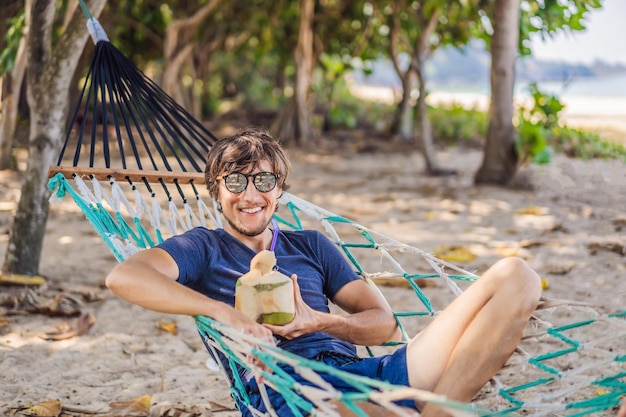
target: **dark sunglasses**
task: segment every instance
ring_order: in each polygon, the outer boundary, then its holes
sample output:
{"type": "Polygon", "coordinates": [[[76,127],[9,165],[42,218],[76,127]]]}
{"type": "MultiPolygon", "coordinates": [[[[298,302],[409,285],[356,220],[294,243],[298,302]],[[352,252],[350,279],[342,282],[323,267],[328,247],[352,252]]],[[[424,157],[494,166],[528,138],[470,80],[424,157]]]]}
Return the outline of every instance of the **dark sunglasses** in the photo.
{"type": "Polygon", "coordinates": [[[226,175],[216,177],[217,180],[223,179],[225,186],[230,193],[238,194],[243,192],[247,188],[248,182],[248,178],[252,176],[252,183],[259,192],[266,193],[272,191],[276,186],[278,177],[276,174],[269,172],[261,172],[254,174],[248,174],[248,175],[237,172],[226,175]]]}

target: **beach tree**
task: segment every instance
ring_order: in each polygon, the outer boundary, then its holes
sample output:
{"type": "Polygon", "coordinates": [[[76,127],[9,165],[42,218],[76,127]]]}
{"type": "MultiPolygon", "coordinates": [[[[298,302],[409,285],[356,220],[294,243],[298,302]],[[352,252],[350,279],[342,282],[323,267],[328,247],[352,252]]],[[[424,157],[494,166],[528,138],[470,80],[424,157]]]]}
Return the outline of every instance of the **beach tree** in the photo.
{"type": "Polygon", "coordinates": [[[415,141],[415,120],[417,120],[417,143],[426,163],[426,168],[429,173],[436,175],[450,173],[439,166],[433,144],[433,135],[427,108],[428,83],[426,65],[432,54],[439,48],[446,46],[462,47],[482,28],[479,22],[478,9],[479,4],[475,1],[457,1],[449,2],[438,0],[411,1],[403,0],[396,0],[390,3],[380,2],[378,9],[386,21],[389,37],[389,57],[402,84],[402,96],[397,109],[393,129],[396,136],[402,141],[411,142],[415,141]]]}
{"type": "MultiPolygon", "coordinates": [[[[208,16],[214,13],[221,4],[221,0],[213,0],[199,7],[194,7],[189,15],[175,17],[166,27],[163,45],[163,70],[161,86],[175,101],[191,111],[194,116],[200,119],[202,115],[200,105],[193,94],[187,95],[183,88],[183,84],[179,82],[183,77],[183,67],[188,64],[193,67],[193,54],[200,46],[202,38],[198,35],[200,27],[206,22],[208,16]]],[[[212,51],[208,46],[204,52],[210,56],[212,51]]],[[[195,73],[197,68],[190,69],[195,73]]]]}
{"type": "MultiPolygon", "coordinates": [[[[293,6],[298,2],[291,2],[291,17],[287,16],[281,24],[283,28],[274,31],[286,42],[275,41],[279,51],[285,49],[288,45],[292,45],[293,66],[284,60],[283,66],[276,69],[279,74],[293,71],[293,94],[289,97],[285,97],[287,104],[283,105],[272,127],[275,134],[285,143],[292,143],[297,146],[310,147],[315,140],[315,134],[310,119],[314,109],[310,96],[321,91],[313,91],[315,70],[320,70],[323,93],[328,100],[327,107],[332,106],[332,93],[334,85],[340,77],[356,65],[366,66],[366,62],[380,56],[383,42],[377,31],[379,24],[378,17],[374,15],[371,2],[363,0],[349,2],[337,1],[313,2],[311,16],[305,20],[307,9],[301,5],[296,11],[293,6]],[[298,21],[298,27],[292,27],[284,21],[298,21]],[[297,37],[290,38],[289,31],[296,33],[297,37]]],[[[286,56],[279,52],[279,56],[286,56]]]]}
{"type": "MultiPolygon", "coordinates": [[[[183,1],[183,5],[173,3],[162,6],[167,10],[165,14],[169,21],[164,30],[163,55],[161,61],[163,65],[161,84],[164,90],[199,120],[212,116],[221,98],[230,98],[249,88],[253,90],[256,79],[250,75],[265,71],[269,72],[266,63],[284,63],[286,55],[293,53],[291,38],[286,40],[284,28],[294,26],[292,13],[298,9],[285,4],[277,4],[270,8],[261,1],[237,1],[207,0],[199,3],[183,1]]],[[[242,105],[247,101],[244,97],[242,105]]]]}
{"type": "MultiPolygon", "coordinates": [[[[30,125],[27,166],[22,185],[20,198],[11,230],[2,272],[29,275],[37,275],[49,209],[49,191],[47,187],[47,169],[54,163],[63,143],[69,100],[68,92],[73,75],[81,54],[76,51],[83,51],[88,35],[83,12],[75,2],[73,12],[66,14],[67,19],[59,19],[56,0],[28,0],[25,10],[28,16],[27,55],[28,66],[27,97],[30,113],[30,125]]],[[[106,0],[93,0],[86,2],[93,16],[98,16],[104,7],[106,0]]]]}
{"type": "Polygon", "coordinates": [[[487,131],[482,164],[475,176],[475,183],[486,183],[507,184],[516,172],[518,159],[515,147],[516,134],[513,119],[514,104],[513,100],[515,77],[515,66],[518,48],[519,32],[520,5],[519,0],[500,0],[495,3],[493,18],[493,34],[491,38],[491,64],[490,75],[491,97],[489,109],[489,122],[487,131]]]}
{"type": "Polygon", "coordinates": [[[516,144],[518,133],[513,123],[513,113],[514,109],[513,96],[515,77],[515,62],[519,54],[527,55],[532,53],[529,44],[530,33],[538,32],[544,36],[550,36],[557,32],[567,30],[572,31],[585,30],[583,19],[589,12],[602,6],[601,0],[569,0],[545,2],[526,0],[503,0],[495,2],[493,14],[485,13],[485,18],[491,17],[492,35],[486,39],[490,48],[492,57],[490,81],[491,89],[491,101],[489,109],[489,122],[484,149],[483,161],[474,178],[475,183],[484,183],[506,185],[513,179],[520,165],[516,144]]]}
{"type": "Polygon", "coordinates": [[[18,111],[25,72],[26,62],[26,41],[23,33],[26,23],[26,18],[22,2],[13,0],[4,2],[0,5],[0,15],[11,17],[0,21],[0,33],[6,34],[0,41],[0,74],[2,90],[2,116],[0,120],[0,170],[7,169],[15,169],[17,165],[12,153],[16,140],[15,133],[18,120],[18,111]]]}
{"type": "Polygon", "coordinates": [[[315,14],[315,0],[299,0],[299,10],[296,46],[294,50],[295,75],[293,99],[291,101],[292,106],[286,106],[294,111],[283,112],[273,127],[277,134],[287,142],[294,141],[299,144],[305,141],[309,141],[314,137],[310,118],[309,97],[316,58],[314,52],[314,33],[313,29],[315,14]]]}

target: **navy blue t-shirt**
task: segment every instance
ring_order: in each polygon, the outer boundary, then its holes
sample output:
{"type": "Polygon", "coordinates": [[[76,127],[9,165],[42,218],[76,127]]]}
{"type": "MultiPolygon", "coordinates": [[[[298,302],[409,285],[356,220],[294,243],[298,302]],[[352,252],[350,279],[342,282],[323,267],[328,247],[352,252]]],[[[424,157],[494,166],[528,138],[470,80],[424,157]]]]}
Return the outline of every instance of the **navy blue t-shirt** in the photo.
{"type": "MultiPolygon", "coordinates": [[[[178,282],[199,292],[215,300],[234,306],[235,287],[237,279],[243,274],[249,271],[251,260],[256,253],[222,229],[211,230],[203,227],[198,227],[180,235],[170,238],[157,246],[170,254],[177,263],[179,270],[178,282]]],[[[318,231],[309,230],[305,231],[279,231],[275,252],[278,270],[288,276],[296,273],[303,300],[312,308],[322,312],[329,312],[328,301],[333,299],[338,290],[348,283],[359,278],[349,264],[329,239],[318,231]]],[[[338,352],[349,355],[356,355],[356,347],[350,343],[322,332],[317,332],[289,340],[281,340],[278,345],[284,349],[306,358],[312,358],[322,350],[338,352]]]]}

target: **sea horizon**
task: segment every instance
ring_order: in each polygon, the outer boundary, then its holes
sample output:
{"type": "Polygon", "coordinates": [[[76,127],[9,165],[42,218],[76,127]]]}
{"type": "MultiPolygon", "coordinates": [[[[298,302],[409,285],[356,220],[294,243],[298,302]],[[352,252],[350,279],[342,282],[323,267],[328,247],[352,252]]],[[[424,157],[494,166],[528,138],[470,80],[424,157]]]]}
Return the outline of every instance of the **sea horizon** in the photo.
{"type": "MultiPolygon", "coordinates": [[[[593,97],[622,98],[626,99],[626,74],[620,73],[600,76],[582,76],[572,77],[565,80],[544,80],[534,81],[526,79],[517,80],[514,89],[514,95],[517,97],[530,97],[529,88],[531,84],[536,84],[542,92],[554,95],[561,99],[576,97],[593,97]]],[[[446,93],[479,94],[489,95],[490,89],[489,82],[469,84],[465,82],[442,84],[433,83],[429,87],[430,93],[446,93]]]]}
{"type": "MultiPolygon", "coordinates": [[[[537,83],[540,90],[546,93],[555,95],[566,106],[560,115],[562,120],[572,127],[590,128],[596,130],[603,130],[608,129],[614,131],[626,141],[626,73],[612,76],[571,78],[567,83],[555,81],[543,81],[537,83]]],[[[432,106],[457,104],[467,109],[487,111],[490,103],[489,85],[467,85],[453,84],[445,86],[433,86],[429,88],[428,103],[432,106]]],[[[359,84],[354,83],[351,88],[352,94],[363,99],[380,101],[387,103],[397,102],[400,98],[398,88],[377,85],[359,84]]],[[[523,80],[516,83],[515,90],[515,100],[517,105],[527,105],[530,96],[528,87],[532,82],[523,80]]]]}

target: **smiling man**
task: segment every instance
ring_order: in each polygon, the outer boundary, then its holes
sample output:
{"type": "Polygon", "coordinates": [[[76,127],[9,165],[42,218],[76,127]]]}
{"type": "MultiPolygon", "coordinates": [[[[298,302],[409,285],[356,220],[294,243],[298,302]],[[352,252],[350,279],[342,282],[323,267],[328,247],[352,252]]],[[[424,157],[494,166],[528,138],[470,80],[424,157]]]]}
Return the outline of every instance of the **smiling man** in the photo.
{"type": "MultiPolygon", "coordinates": [[[[540,278],[521,259],[507,258],[496,263],[406,345],[391,354],[373,358],[358,358],[355,345],[374,345],[397,339],[400,334],[394,316],[385,301],[359,277],[330,240],[317,231],[278,231],[271,223],[280,195],[289,188],[287,181],[290,165],[282,149],[264,129],[247,129],[217,142],[208,153],[205,177],[207,186],[225,220],[223,229],[196,228],[167,240],[156,247],[139,252],[115,267],[106,280],[107,286],[116,294],[143,307],[162,312],[206,316],[271,342],[275,340],[281,348],[309,359],[321,361],[347,372],[442,394],[454,400],[469,401],[501,367],[514,350],[539,299],[541,291],[540,278]],[[277,268],[294,281],[295,319],[283,326],[256,323],[234,308],[235,286],[238,278],[248,271],[251,259],[262,250],[274,250],[277,268]],[[346,315],[330,314],[330,301],[344,310],[346,315]]],[[[265,408],[257,381],[243,369],[237,369],[254,407],[262,412],[265,408]]],[[[269,400],[280,417],[292,416],[291,410],[280,393],[267,388],[269,400]]],[[[443,415],[440,410],[407,399],[397,403],[414,410],[420,409],[423,416],[443,415]]],[[[324,378],[341,392],[351,390],[340,378],[324,374],[324,378]]],[[[252,415],[244,403],[237,403],[244,416],[252,415]]],[[[290,373],[299,383],[309,384],[295,373],[290,373]]]]}

